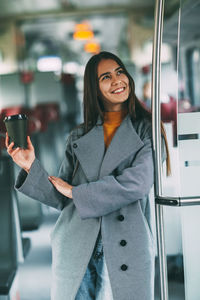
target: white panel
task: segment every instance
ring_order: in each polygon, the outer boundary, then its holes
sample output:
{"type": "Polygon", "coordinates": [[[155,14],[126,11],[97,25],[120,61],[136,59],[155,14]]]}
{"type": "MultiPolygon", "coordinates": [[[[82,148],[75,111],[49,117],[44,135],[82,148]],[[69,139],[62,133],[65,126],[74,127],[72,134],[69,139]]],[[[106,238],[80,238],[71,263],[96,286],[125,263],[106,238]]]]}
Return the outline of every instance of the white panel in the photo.
{"type": "MultiPolygon", "coordinates": [[[[199,137],[192,139],[187,139],[187,135],[184,140],[180,140],[178,143],[179,147],[180,167],[181,196],[196,196],[200,195],[200,184],[199,180],[200,172],[200,141],[199,137]]],[[[178,134],[181,135],[197,134],[200,133],[200,115],[199,111],[194,113],[184,113],[178,115],[178,134]]]]}
{"type": "MultiPolygon", "coordinates": [[[[181,232],[181,219],[180,212],[179,208],[165,206],[164,209],[165,231],[166,253],[168,255],[177,255],[182,253],[181,232]]],[[[172,170],[171,176],[167,177],[166,174],[166,166],[164,169],[162,179],[162,184],[163,194],[170,196],[175,196],[179,195],[179,168],[178,164],[179,160],[178,153],[178,148],[173,146],[173,128],[172,123],[165,123],[164,125],[167,137],[168,144],[169,148],[171,165],[171,172],[172,170]]]]}
{"type": "MultiPolygon", "coordinates": [[[[183,251],[184,265],[185,287],[185,300],[199,300],[200,290],[200,274],[199,270],[200,264],[200,237],[199,233],[200,225],[200,206],[193,206],[187,207],[180,208],[181,212],[182,226],[182,235],[183,251]]],[[[193,136],[181,136],[185,139],[179,141],[180,167],[181,191],[181,196],[196,196],[200,195],[200,140],[198,135],[193,137],[193,139],[186,139],[193,136]]],[[[178,114],[178,134],[185,135],[200,134],[200,115],[199,111],[194,113],[178,114]]]]}
{"type": "Polygon", "coordinates": [[[183,246],[184,269],[185,285],[185,300],[199,300],[200,296],[200,270],[199,272],[200,266],[200,236],[199,232],[200,228],[200,206],[193,206],[191,207],[187,207],[181,208],[182,218],[182,230],[183,236],[182,240],[183,246]]]}
{"type": "Polygon", "coordinates": [[[2,75],[0,77],[0,108],[11,106],[23,105],[25,101],[24,91],[24,87],[22,83],[20,82],[20,78],[19,74],[15,73],[16,74],[2,75]]]}
{"type": "Polygon", "coordinates": [[[178,134],[187,134],[196,133],[200,133],[200,112],[194,112],[190,113],[179,113],[178,116],[178,134]]]}

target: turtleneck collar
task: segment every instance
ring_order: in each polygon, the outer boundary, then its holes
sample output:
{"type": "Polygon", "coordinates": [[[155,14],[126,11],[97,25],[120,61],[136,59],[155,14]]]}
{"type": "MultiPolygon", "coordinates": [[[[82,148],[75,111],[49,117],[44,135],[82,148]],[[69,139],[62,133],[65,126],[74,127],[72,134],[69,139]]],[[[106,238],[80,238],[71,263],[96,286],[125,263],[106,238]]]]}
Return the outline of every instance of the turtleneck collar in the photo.
{"type": "Polygon", "coordinates": [[[116,112],[114,111],[104,112],[104,124],[112,125],[116,124],[115,125],[121,124],[121,123],[127,114],[127,109],[123,109],[125,110],[117,111],[116,112]]]}

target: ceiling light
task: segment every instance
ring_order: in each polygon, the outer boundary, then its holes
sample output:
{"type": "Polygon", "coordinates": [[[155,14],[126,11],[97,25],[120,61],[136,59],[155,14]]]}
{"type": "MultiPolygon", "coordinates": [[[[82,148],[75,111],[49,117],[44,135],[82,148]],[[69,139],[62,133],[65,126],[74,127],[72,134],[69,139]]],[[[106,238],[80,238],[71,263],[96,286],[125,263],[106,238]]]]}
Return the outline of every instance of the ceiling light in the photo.
{"type": "Polygon", "coordinates": [[[96,54],[100,52],[100,44],[98,42],[94,41],[91,41],[87,42],[84,46],[85,53],[86,52],[96,54]]]}
{"type": "Polygon", "coordinates": [[[62,67],[62,62],[60,58],[61,57],[53,56],[42,56],[44,57],[40,57],[37,62],[37,67],[38,71],[43,72],[51,72],[61,71],[62,67]]]}
{"type": "Polygon", "coordinates": [[[91,25],[87,22],[83,22],[85,23],[76,24],[75,27],[75,32],[73,34],[73,38],[76,40],[88,40],[94,38],[94,34],[92,30],[91,25]]]}

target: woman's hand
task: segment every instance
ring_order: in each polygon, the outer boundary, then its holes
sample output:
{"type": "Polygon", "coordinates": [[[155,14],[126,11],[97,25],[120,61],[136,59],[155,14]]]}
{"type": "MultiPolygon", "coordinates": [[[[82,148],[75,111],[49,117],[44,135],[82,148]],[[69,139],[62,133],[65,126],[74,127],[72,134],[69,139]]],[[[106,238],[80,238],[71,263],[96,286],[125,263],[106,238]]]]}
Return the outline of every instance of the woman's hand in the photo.
{"type": "Polygon", "coordinates": [[[23,149],[18,147],[13,149],[14,143],[13,141],[10,145],[9,142],[9,138],[7,132],[6,134],[6,138],[5,142],[7,149],[8,154],[10,155],[15,163],[22,168],[28,173],[34,160],[35,160],[35,153],[34,148],[32,144],[29,135],[27,138],[27,149],[23,149]]]}
{"type": "Polygon", "coordinates": [[[69,185],[68,183],[64,181],[60,178],[53,176],[49,176],[48,178],[49,180],[60,193],[67,197],[72,199],[72,190],[73,186],[69,185]]]}

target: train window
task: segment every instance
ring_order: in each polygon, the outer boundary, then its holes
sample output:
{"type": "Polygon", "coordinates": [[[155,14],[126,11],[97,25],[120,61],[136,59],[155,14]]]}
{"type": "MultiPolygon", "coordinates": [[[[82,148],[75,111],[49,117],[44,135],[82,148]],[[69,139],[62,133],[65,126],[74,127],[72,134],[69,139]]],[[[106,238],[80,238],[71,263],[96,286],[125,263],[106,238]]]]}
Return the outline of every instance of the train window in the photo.
{"type": "Polygon", "coordinates": [[[191,104],[196,107],[199,107],[200,105],[200,87],[199,83],[200,73],[200,48],[196,47],[195,48],[189,49],[187,50],[186,55],[187,66],[188,82],[188,88],[190,95],[191,100],[191,104]]]}

